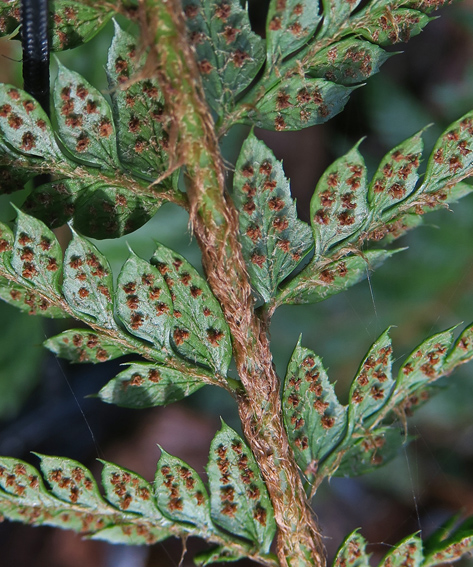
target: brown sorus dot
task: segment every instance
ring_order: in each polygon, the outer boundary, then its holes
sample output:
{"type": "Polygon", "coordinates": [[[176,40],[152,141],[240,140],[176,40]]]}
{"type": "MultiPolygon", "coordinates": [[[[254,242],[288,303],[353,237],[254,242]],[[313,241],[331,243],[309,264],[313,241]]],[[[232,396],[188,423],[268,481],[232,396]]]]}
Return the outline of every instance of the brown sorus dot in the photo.
{"type": "Polygon", "coordinates": [[[250,215],[255,211],[256,207],[254,201],[250,197],[243,207],[243,211],[250,215]]]}
{"type": "Polygon", "coordinates": [[[137,313],[136,313],[131,316],[131,325],[130,325],[133,330],[137,330],[141,327],[143,320],[143,316],[137,313]]]}
{"type": "Polygon", "coordinates": [[[346,276],[348,272],[345,262],[340,262],[337,267],[337,270],[340,277],[344,277],[346,276]]]}
{"type": "Polygon", "coordinates": [[[78,290],[78,293],[81,298],[86,298],[88,297],[90,293],[86,288],[83,287],[78,290]]]}
{"type": "Polygon", "coordinates": [[[383,192],[385,188],[385,181],[380,179],[379,179],[374,183],[373,188],[374,193],[378,194],[383,192]]]}
{"type": "Polygon", "coordinates": [[[169,308],[165,303],[159,302],[158,304],[157,302],[155,309],[158,316],[169,313],[169,308]]]}
{"type": "Polygon", "coordinates": [[[258,252],[254,252],[251,256],[251,262],[256,265],[260,268],[262,268],[266,259],[266,257],[257,253],[258,252]]]}
{"type": "Polygon", "coordinates": [[[363,401],[363,397],[359,390],[357,389],[356,389],[353,394],[352,397],[352,401],[357,404],[362,402],[363,401]]]}
{"type": "Polygon", "coordinates": [[[198,63],[199,71],[203,74],[207,75],[210,74],[213,69],[213,67],[210,62],[206,59],[204,59],[198,63]]]}
{"type": "Polygon", "coordinates": [[[192,286],[190,289],[191,296],[194,298],[196,298],[203,294],[202,289],[201,289],[196,286],[192,286]]]}
{"type": "Polygon", "coordinates": [[[276,109],[278,110],[282,110],[287,108],[291,106],[290,99],[289,95],[283,91],[279,91],[276,98],[276,109]]]}
{"type": "Polygon", "coordinates": [[[22,276],[29,279],[37,275],[38,273],[37,269],[36,268],[33,263],[27,262],[26,262],[23,267],[22,276]]]}
{"type": "Polygon", "coordinates": [[[148,373],[148,378],[151,382],[156,383],[157,383],[160,381],[161,377],[160,372],[156,369],[150,369],[148,373]]]}
{"type": "Polygon", "coordinates": [[[85,100],[89,93],[85,86],[86,85],[78,85],[76,89],[76,93],[77,97],[81,99],[81,100],[85,100]]]}
{"type": "Polygon", "coordinates": [[[36,147],[35,138],[31,132],[27,132],[23,134],[22,139],[21,149],[25,151],[30,151],[34,148],[36,147]]]}
{"type": "Polygon", "coordinates": [[[87,114],[91,114],[98,113],[97,105],[96,101],[92,100],[93,99],[88,99],[87,101],[85,110],[87,114]]]}
{"type": "Polygon", "coordinates": [[[313,404],[314,409],[321,415],[324,414],[325,410],[329,407],[329,403],[325,402],[320,399],[316,399],[313,404]]]}
{"type": "Polygon", "coordinates": [[[51,241],[47,238],[43,236],[40,241],[40,246],[43,251],[48,251],[51,247],[51,241]]]}
{"type": "Polygon", "coordinates": [[[234,495],[235,491],[233,487],[231,486],[227,486],[225,487],[221,487],[220,490],[220,498],[222,502],[229,501],[227,502],[232,502],[234,499],[234,495]]]}
{"type": "Polygon", "coordinates": [[[403,197],[405,195],[406,191],[405,187],[403,186],[399,183],[393,183],[395,184],[391,185],[388,191],[390,195],[394,198],[398,199],[403,197]]]}
{"type": "Polygon", "coordinates": [[[277,241],[277,247],[281,249],[283,252],[288,253],[290,252],[290,241],[286,239],[282,239],[277,241]]]}
{"type": "Polygon", "coordinates": [[[288,26],[288,30],[294,35],[296,36],[300,36],[303,32],[303,29],[300,23],[298,22],[296,22],[288,26]]]}
{"type": "Polygon", "coordinates": [[[285,129],[286,128],[286,124],[284,118],[280,115],[278,115],[275,119],[274,126],[276,131],[281,131],[285,129]]]}
{"type": "Polygon", "coordinates": [[[21,292],[20,292],[17,290],[11,290],[10,292],[10,296],[11,296],[13,300],[17,301],[21,299],[21,292]]]}
{"type": "Polygon", "coordinates": [[[8,118],[8,123],[10,127],[16,130],[20,128],[23,124],[23,121],[21,117],[16,114],[12,113],[11,113],[8,118]]]}
{"type": "Polygon", "coordinates": [[[126,301],[128,308],[132,310],[136,310],[138,308],[139,304],[138,296],[136,295],[128,295],[126,301]]]}
{"type": "Polygon", "coordinates": [[[224,333],[221,331],[216,330],[212,328],[208,329],[207,330],[207,336],[208,340],[212,346],[216,347],[219,346],[219,341],[224,337],[224,333]]]}
{"type": "Polygon", "coordinates": [[[229,502],[225,502],[221,509],[222,514],[233,518],[237,510],[237,506],[235,503],[229,502]]]}
{"type": "Polygon", "coordinates": [[[263,185],[263,189],[266,190],[273,191],[277,186],[277,181],[275,180],[266,180],[263,185]]]}
{"type": "Polygon", "coordinates": [[[87,338],[87,346],[89,349],[97,347],[99,345],[99,341],[97,335],[91,334],[89,334],[87,338]]]}
{"type": "Polygon", "coordinates": [[[332,417],[325,415],[321,418],[321,423],[323,428],[325,429],[329,429],[332,428],[335,422],[335,419],[332,417]]]}
{"type": "Polygon", "coordinates": [[[298,3],[294,8],[293,10],[293,14],[297,16],[303,15],[302,14],[303,12],[303,8],[302,4],[298,3]]]}
{"type": "Polygon", "coordinates": [[[115,70],[117,74],[122,74],[128,71],[128,65],[127,61],[120,57],[118,57],[115,62],[115,70]]]}
{"type": "Polygon", "coordinates": [[[222,3],[216,7],[215,13],[216,17],[220,19],[225,22],[227,20],[231,13],[231,9],[230,5],[224,2],[222,3]]]}
{"type": "Polygon", "coordinates": [[[157,287],[151,287],[149,291],[149,298],[152,300],[156,300],[160,297],[161,291],[161,289],[157,287]]]}
{"type": "Polygon", "coordinates": [[[142,153],[146,148],[146,144],[145,140],[141,139],[140,139],[135,142],[134,149],[137,154],[142,153]]]}
{"type": "Polygon", "coordinates": [[[302,438],[296,438],[294,441],[295,444],[299,449],[304,450],[308,448],[308,440],[307,436],[303,436],[302,438]]]}
{"type": "Polygon", "coordinates": [[[272,197],[268,202],[268,208],[274,211],[279,211],[283,209],[285,205],[284,201],[281,198],[277,197],[272,197]]]}
{"type": "Polygon", "coordinates": [[[306,88],[302,88],[297,94],[297,98],[298,102],[302,104],[306,104],[310,102],[311,100],[311,96],[309,92],[306,88]]]}
{"type": "Polygon", "coordinates": [[[199,11],[198,5],[190,4],[184,9],[185,16],[190,19],[192,19],[196,17],[199,11]]]}
{"type": "Polygon", "coordinates": [[[128,124],[128,130],[133,133],[137,132],[140,127],[140,123],[139,119],[135,116],[134,117],[133,115],[128,124]]]}
{"type": "Polygon", "coordinates": [[[85,132],[82,132],[78,138],[76,145],[76,152],[77,150],[80,154],[81,153],[85,152],[90,144],[90,140],[85,132]]]}
{"type": "Polygon", "coordinates": [[[344,226],[348,226],[353,224],[355,221],[355,217],[348,212],[346,211],[344,212],[343,212],[338,215],[338,219],[340,223],[340,225],[344,226]]]}
{"type": "Polygon", "coordinates": [[[20,94],[19,94],[18,90],[14,89],[10,89],[8,92],[8,96],[13,100],[17,100],[20,98],[20,94]]]}
{"type": "Polygon", "coordinates": [[[254,243],[258,241],[261,237],[262,236],[260,228],[254,225],[247,227],[246,234],[254,243]]]}
{"type": "Polygon", "coordinates": [[[321,210],[318,210],[314,216],[314,222],[319,223],[317,224],[325,225],[329,224],[329,219],[327,214],[324,210],[320,209],[321,210]]]}
{"type": "Polygon", "coordinates": [[[191,277],[189,273],[185,272],[180,277],[180,281],[186,286],[188,286],[191,281],[191,277]]]}
{"type": "Polygon", "coordinates": [[[7,117],[7,116],[12,110],[12,108],[10,104],[5,104],[0,107],[0,117],[7,117]]]}
{"type": "Polygon", "coordinates": [[[370,390],[370,394],[372,398],[376,400],[383,399],[384,397],[384,391],[378,387],[376,386],[372,386],[372,387],[370,390]]]}
{"type": "Polygon", "coordinates": [[[46,267],[47,270],[53,272],[58,270],[58,267],[56,259],[51,257],[49,258],[48,259],[48,263],[46,267]]]}
{"type": "Polygon", "coordinates": [[[278,232],[282,232],[283,230],[287,229],[289,225],[288,221],[286,217],[275,217],[277,218],[273,219],[272,224],[273,228],[278,232]]]}
{"type": "Polygon", "coordinates": [[[121,287],[125,293],[129,294],[133,294],[136,290],[136,283],[134,282],[130,282],[121,287]]]}
{"type": "Polygon", "coordinates": [[[83,124],[83,120],[82,116],[75,114],[70,113],[72,114],[67,115],[65,119],[65,122],[66,126],[70,127],[75,128],[81,127],[83,124]]]}
{"type": "Polygon", "coordinates": [[[173,338],[176,345],[177,346],[179,346],[183,344],[185,340],[189,338],[189,333],[187,330],[183,329],[176,328],[173,333],[173,338]]]}
{"type": "Polygon", "coordinates": [[[113,132],[113,127],[109,119],[105,117],[104,117],[100,122],[98,126],[98,132],[100,137],[109,137],[113,132]]]}
{"type": "Polygon", "coordinates": [[[211,315],[211,310],[207,307],[206,306],[203,310],[204,316],[206,316],[207,317],[211,315]]]}
{"type": "Polygon", "coordinates": [[[299,405],[300,401],[298,394],[292,393],[288,396],[288,401],[293,407],[297,407],[299,405]]]}
{"type": "Polygon", "coordinates": [[[21,233],[18,241],[20,245],[24,246],[25,245],[28,243],[32,242],[32,240],[27,234],[23,233],[21,233]]]}
{"type": "Polygon", "coordinates": [[[282,26],[280,17],[274,16],[271,21],[269,25],[269,30],[273,31],[277,31],[281,29],[282,26]]]}
{"type": "Polygon", "coordinates": [[[82,345],[83,341],[83,339],[82,335],[78,334],[75,334],[73,337],[72,341],[74,345],[74,346],[79,347],[82,345]]]}
{"type": "Polygon", "coordinates": [[[334,281],[335,277],[332,272],[328,269],[326,269],[321,272],[319,279],[325,284],[330,284],[334,281]]]}
{"type": "Polygon", "coordinates": [[[32,261],[34,256],[33,250],[31,248],[27,247],[24,247],[19,258],[23,261],[32,261]]]}
{"type": "Polygon", "coordinates": [[[250,58],[249,54],[239,49],[233,53],[232,59],[234,64],[236,68],[241,68],[246,60],[250,58]]]}
{"type": "Polygon", "coordinates": [[[222,33],[223,37],[224,37],[227,44],[227,45],[235,41],[237,34],[240,31],[230,26],[225,26],[224,30],[222,33]]]}
{"type": "Polygon", "coordinates": [[[85,281],[87,278],[86,274],[83,272],[78,272],[76,275],[76,279],[78,279],[80,281],[85,281]]]}
{"type": "Polygon", "coordinates": [[[242,187],[242,191],[246,193],[250,199],[252,197],[256,194],[256,188],[251,185],[250,183],[246,182],[242,187]]]}

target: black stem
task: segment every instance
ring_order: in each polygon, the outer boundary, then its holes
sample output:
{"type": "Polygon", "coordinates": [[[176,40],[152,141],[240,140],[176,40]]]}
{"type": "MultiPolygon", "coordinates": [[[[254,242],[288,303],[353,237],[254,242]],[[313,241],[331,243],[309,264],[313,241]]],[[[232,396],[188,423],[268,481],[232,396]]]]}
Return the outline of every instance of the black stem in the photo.
{"type": "Polygon", "coordinates": [[[24,90],[30,94],[37,100],[48,115],[50,114],[50,99],[49,74],[50,52],[48,26],[49,13],[48,8],[48,0],[21,0],[21,30],[23,54],[23,70],[24,90]]]}

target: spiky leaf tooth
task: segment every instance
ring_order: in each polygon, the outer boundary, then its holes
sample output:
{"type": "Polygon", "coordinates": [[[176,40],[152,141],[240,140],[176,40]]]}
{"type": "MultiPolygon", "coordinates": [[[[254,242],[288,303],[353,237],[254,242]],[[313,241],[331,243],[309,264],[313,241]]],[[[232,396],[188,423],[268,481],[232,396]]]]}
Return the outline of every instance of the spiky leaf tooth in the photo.
{"type": "Polygon", "coordinates": [[[370,184],[368,192],[368,199],[371,208],[374,208],[376,212],[381,212],[409,196],[414,190],[419,176],[418,171],[419,161],[422,155],[423,143],[421,136],[422,132],[420,132],[400,144],[384,156],[370,184]]]}
{"type": "Polygon", "coordinates": [[[267,146],[250,133],[243,145],[235,167],[234,186],[234,200],[240,212],[239,217],[242,250],[253,287],[267,302],[274,296],[281,281],[289,275],[313,246],[313,241],[311,231],[307,224],[298,219],[295,204],[291,197],[289,183],[285,175],[281,164],[267,146]]]}
{"type": "Polygon", "coordinates": [[[141,408],[159,406],[164,406],[182,399],[192,394],[204,385],[201,379],[168,367],[145,363],[133,363],[125,370],[121,372],[101,389],[98,395],[102,401],[124,407],[135,408],[141,408]]]}
{"type": "Polygon", "coordinates": [[[53,232],[42,222],[18,210],[15,231],[15,239],[10,261],[11,267],[20,278],[20,282],[25,281],[35,289],[46,294],[52,298],[60,296],[60,285],[62,258],[62,250],[53,232]]]}
{"type": "Polygon", "coordinates": [[[165,360],[171,353],[169,338],[173,323],[173,302],[168,288],[162,275],[158,269],[140,258],[133,253],[125,263],[118,277],[116,297],[116,307],[118,316],[130,333],[153,343],[156,347],[156,355],[161,360],[165,360]]]}
{"type": "Polygon", "coordinates": [[[64,272],[63,293],[71,308],[80,315],[80,318],[92,320],[105,328],[112,329],[117,328],[113,316],[113,304],[112,300],[113,286],[113,281],[111,269],[107,260],[94,245],[73,231],[73,237],[65,253],[64,264],[64,272]]]}
{"type": "Polygon", "coordinates": [[[206,567],[207,565],[211,565],[215,563],[227,563],[237,561],[246,557],[246,555],[238,553],[234,550],[226,548],[223,546],[217,546],[206,551],[199,553],[193,557],[193,563],[199,567],[206,567]]]}
{"type": "MultiPolygon", "coordinates": [[[[347,86],[363,82],[372,75],[378,72],[380,67],[391,55],[377,45],[365,40],[354,37],[349,37],[318,51],[310,61],[307,73],[312,77],[323,78],[339,84],[347,86]]],[[[353,3],[343,2],[347,6],[353,6],[353,3]]]]}
{"type": "Polygon", "coordinates": [[[339,464],[335,464],[335,472],[331,473],[335,476],[341,476],[350,477],[357,476],[371,472],[393,459],[398,453],[403,444],[407,441],[404,430],[397,429],[391,426],[387,427],[381,427],[371,430],[367,434],[360,437],[350,437],[345,445],[347,448],[344,452],[339,464]]]}
{"type": "Polygon", "coordinates": [[[333,567],[370,567],[370,561],[369,563],[370,554],[366,554],[366,549],[367,541],[356,530],[345,538],[337,552],[336,556],[333,563],[333,567]]]}
{"type": "Polygon", "coordinates": [[[473,359],[473,325],[469,325],[460,335],[451,350],[446,357],[444,367],[446,367],[448,373],[457,366],[466,363],[473,359]]]}
{"type": "Polygon", "coordinates": [[[252,82],[264,62],[264,42],[251,28],[246,7],[242,8],[239,0],[183,0],[183,6],[190,38],[196,52],[197,60],[208,102],[220,116],[234,105],[234,98],[252,82]]]}
{"type": "Polygon", "coordinates": [[[443,188],[452,186],[459,181],[473,175],[473,110],[449,126],[446,131],[442,134],[436,143],[429,159],[422,188],[424,192],[431,193],[443,188]]]}
{"type": "MultiPolygon", "coordinates": [[[[73,48],[92,39],[112,17],[114,12],[111,4],[102,5],[98,3],[95,7],[72,0],[51,0],[49,4],[50,25],[50,50],[57,51],[73,48]]],[[[8,36],[17,30],[21,23],[20,0],[10,0],[0,5],[0,37],[8,36]]]]}
{"type": "Polygon", "coordinates": [[[353,234],[364,224],[369,212],[366,200],[367,187],[366,182],[366,167],[363,158],[358,150],[359,141],[349,152],[334,162],[324,173],[317,184],[310,206],[311,221],[313,230],[317,255],[323,255],[329,247],[353,234]]]}
{"type": "Polygon", "coordinates": [[[366,39],[381,46],[386,46],[402,42],[407,42],[412,37],[420,33],[425,26],[430,22],[432,18],[417,10],[402,8],[391,9],[388,2],[383,1],[378,4],[379,8],[375,9],[369,4],[352,19],[352,26],[357,28],[357,33],[366,39]]]}
{"type": "Polygon", "coordinates": [[[215,530],[210,517],[210,510],[209,501],[206,489],[202,481],[196,471],[180,459],[169,454],[161,448],[162,453],[158,462],[155,480],[155,493],[158,505],[163,514],[170,519],[181,522],[189,523],[198,528],[200,533],[210,533],[215,530]]]}
{"type": "Polygon", "coordinates": [[[293,449],[297,463],[305,475],[310,479],[316,472],[318,463],[322,458],[332,451],[343,436],[347,425],[346,408],[340,404],[323,366],[322,361],[314,352],[301,346],[300,338],[290,360],[285,378],[282,399],[284,421],[289,440],[293,449]]]}
{"type": "Polygon", "coordinates": [[[53,304],[49,299],[31,289],[27,289],[23,286],[15,283],[5,278],[0,277],[0,299],[31,315],[39,315],[51,318],[64,318],[70,316],[58,306],[53,304]]]}
{"type": "Polygon", "coordinates": [[[471,553],[473,546],[473,519],[470,517],[457,527],[454,526],[457,524],[458,517],[453,517],[427,539],[424,544],[424,554],[425,558],[421,567],[432,567],[439,564],[450,564],[458,560],[467,553],[471,553]]]}
{"type": "Polygon", "coordinates": [[[116,136],[111,109],[102,94],[85,80],[81,75],[59,64],[58,75],[54,86],[53,95],[59,134],[63,143],[75,158],[80,161],[106,169],[113,170],[120,167],[116,144],[116,136]]]}
{"type": "Polygon", "coordinates": [[[250,450],[238,434],[232,429],[222,422],[222,428],[215,436],[211,444],[207,471],[209,479],[211,502],[211,514],[215,522],[231,533],[239,535],[252,541],[259,545],[263,553],[267,553],[275,534],[276,526],[272,507],[266,487],[261,478],[258,466],[250,450]]]}
{"type": "Polygon", "coordinates": [[[156,266],[163,276],[170,291],[173,302],[174,316],[172,335],[172,345],[178,353],[192,361],[207,365],[215,371],[225,375],[228,369],[232,354],[230,333],[219,303],[211,291],[207,283],[189,263],[182,256],[158,243],[157,248],[151,260],[152,264],[156,266]]]}
{"type": "Polygon", "coordinates": [[[317,0],[272,0],[269,6],[266,23],[266,45],[268,61],[270,65],[274,65],[279,61],[288,56],[308,42],[315,32],[318,25],[323,16],[319,12],[319,4],[317,0]]]}
{"type": "Polygon", "coordinates": [[[447,355],[453,341],[453,328],[436,334],[430,337],[419,345],[409,356],[399,371],[393,396],[393,401],[409,395],[433,382],[445,374],[444,367],[447,355]]]}
{"type": "Polygon", "coordinates": [[[349,431],[361,428],[363,421],[380,409],[386,402],[390,395],[394,382],[392,375],[392,347],[388,328],[374,343],[363,361],[351,386],[349,397],[350,401],[348,415],[349,431]]]}
{"type": "Polygon", "coordinates": [[[97,485],[90,471],[77,461],[63,457],[56,457],[43,455],[35,453],[41,460],[41,470],[51,489],[52,494],[61,500],[92,509],[96,512],[103,513],[110,513],[110,508],[109,504],[105,502],[101,496],[97,485]]]}
{"type": "Polygon", "coordinates": [[[144,66],[147,55],[137,47],[137,39],[123,30],[115,21],[115,32],[108,54],[106,70],[111,91],[112,107],[116,125],[118,150],[120,161],[127,167],[139,175],[154,180],[167,169],[169,161],[167,142],[168,138],[169,121],[164,112],[164,101],[157,80],[151,79],[137,81],[136,76],[144,66]]]}
{"type": "Polygon", "coordinates": [[[399,567],[407,565],[414,567],[421,567],[424,561],[422,541],[417,535],[411,535],[404,539],[390,550],[380,563],[378,567],[399,567]]]}
{"type": "Polygon", "coordinates": [[[336,261],[322,267],[314,260],[284,287],[276,298],[275,305],[288,304],[298,304],[317,303],[351,287],[368,277],[369,271],[375,269],[391,256],[400,250],[391,251],[381,250],[371,250],[361,255],[352,255],[336,261]]]}
{"type": "Polygon", "coordinates": [[[255,103],[254,108],[248,110],[246,122],[265,129],[280,131],[294,131],[325,122],[340,112],[344,107],[353,89],[322,79],[301,78],[300,75],[290,75],[281,79],[276,86],[269,90],[255,103]]]}
{"type": "Polygon", "coordinates": [[[50,166],[54,162],[64,159],[54,139],[49,119],[39,104],[27,93],[11,85],[0,84],[0,153],[6,153],[13,158],[20,159],[20,163],[27,163],[34,164],[37,168],[50,166]]]}
{"type": "Polygon", "coordinates": [[[109,502],[119,509],[124,511],[136,513],[148,518],[152,519],[162,527],[171,526],[171,522],[162,515],[157,506],[153,493],[153,488],[146,480],[136,473],[127,469],[120,467],[113,463],[102,460],[101,461],[104,466],[102,470],[102,483],[105,490],[105,496],[109,502]]]}
{"type": "Polygon", "coordinates": [[[70,329],[44,341],[44,346],[54,353],[58,356],[66,359],[73,363],[91,363],[95,364],[111,360],[124,355],[130,353],[128,349],[120,345],[118,341],[113,340],[89,330],[79,329],[70,329]]]}

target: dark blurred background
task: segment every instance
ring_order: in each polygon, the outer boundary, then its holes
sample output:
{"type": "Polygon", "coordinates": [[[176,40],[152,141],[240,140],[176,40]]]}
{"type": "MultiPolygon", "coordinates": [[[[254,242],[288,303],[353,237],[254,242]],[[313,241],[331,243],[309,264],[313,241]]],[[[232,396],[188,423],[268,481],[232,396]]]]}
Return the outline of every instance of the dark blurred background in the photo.
{"type": "MultiPolygon", "coordinates": [[[[99,478],[98,456],[136,471],[152,481],[159,454],[157,443],[186,461],[203,475],[210,442],[223,417],[232,427],[240,427],[232,399],[222,391],[208,387],[179,404],[140,412],[117,408],[85,396],[95,393],[117,373],[119,362],[71,367],[49,355],[40,345],[44,339],[65,329],[70,322],[44,320],[23,315],[7,305],[0,304],[0,454],[16,456],[38,465],[30,451],[67,456],[84,462],[99,478]]],[[[427,336],[454,325],[473,321],[473,196],[447,210],[426,215],[424,225],[397,242],[409,249],[393,257],[367,281],[316,306],[281,307],[274,317],[271,332],[276,365],[281,378],[301,331],[303,344],[321,355],[342,401],[346,401],[348,387],[366,350],[387,326],[394,325],[391,333],[398,363],[427,336]]],[[[385,152],[429,123],[435,124],[425,132],[426,156],[439,134],[451,122],[473,108],[473,2],[469,0],[439,11],[440,18],[430,23],[422,34],[390,50],[404,52],[389,59],[378,75],[354,92],[344,112],[328,123],[296,133],[256,132],[284,162],[302,220],[309,221],[309,201],[317,181],[324,169],[363,136],[368,136],[360,147],[372,174],[385,152]]],[[[372,474],[354,479],[334,479],[321,487],[314,502],[330,559],[345,536],[357,526],[372,544],[373,562],[404,536],[420,529],[425,536],[456,511],[473,515],[473,365],[467,365],[443,383],[447,388],[421,409],[409,423],[409,433],[417,437],[394,461],[372,474]]],[[[181,543],[174,540],[148,548],[117,546],[82,539],[74,533],[44,527],[34,528],[6,522],[0,525],[0,566],[5,567],[156,567],[178,566],[181,554],[181,543]]],[[[166,204],[146,226],[123,239],[96,242],[110,260],[116,275],[127,255],[126,241],[145,259],[152,255],[154,238],[179,251],[200,269],[199,250],[188,234],[186,214],[166,204]]],[[[86,46],[60,54],[58,58],[105,92],[107,87],[103,66],[112,33],[111,24],[86,46]]],[[[20,50],[17,43],[0,41],[0,80],[21,86],[20,50]]],[[[224,141],[226,157],[233,163],[247,129],[239,126],[224,141]]],[[[9,202],[22,203],[24,192],[0,197],[0,220],[11,220],[14,216],[9,202]]],[[[254,0],[250,5],[252,21],[257,29],[265,4],[254,0]]],[[[183,566],[191,565],[192,552],[206,546],[192,539],[183,566]]],[[[59,237],[67,243],[67,229],[60,229],[59,237]]],[[[462,564],[473,565],[467,558],[462,564]]]]}

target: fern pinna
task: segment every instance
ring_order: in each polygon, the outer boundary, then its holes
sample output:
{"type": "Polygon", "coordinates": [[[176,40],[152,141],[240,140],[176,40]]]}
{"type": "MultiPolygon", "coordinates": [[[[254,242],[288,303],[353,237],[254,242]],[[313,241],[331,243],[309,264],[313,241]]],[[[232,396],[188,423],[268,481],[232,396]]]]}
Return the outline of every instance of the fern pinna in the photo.
{"type": "MultiPolygon", "coordinates": [[[[250,129],[231,176],[227,175],[218,140],[236,123],[276,130],[297,130],[327,121],[342,110],[351,92],[377,71],[391,54],[382,48],[421,32],[437,2],[270,0],[264,38],[252,30],[246,9],[236,0],[150,0],[112,4],[57,0],[51,2],[51,46],[56,51],[71,48],[93,37],[114,15],[117,19],[106,66],[111,103],[79,74],[60,65],[53,89],[54,126],[33,97],[11,84],[0,87],[0,176],[2,192],[14,192],[39,173],[49,173],[53,180],[31,190],[13,225],[0,224],[0,297],[31,315],[72,318],[89,326],[68,330],[46,340],[45,347],[69,361],[100,363],[128,354],[137,356],[97,394],[103,401],[133,408],[160,406],[179,400],[208,384],[226,389],[236,399],[244,437],[224,423],[210,445],[206,485],[194,469],[162,448],[153,484],[131,471],[103,460],[103,495],[88,469],[72,459],[39,455],[41,472],[28,463],[9,457],[0,458],[0,512],[8,519],[73,529],[93,538],[129,544],[151,544],[172,536],[199,535],[213,546],[194,558],[199,565],[249,558],[263,565],[300,567],[325,564],[320,534],[309,504],[322,480],[335,475],[358,475],[375,469],[394,456],[406,437],[395,426],[395,417],[421,404],[434,390],[436,381],[473,357],[473,326],[467,326],[455,341],[453,328],[430,337],[412,351],[395,377],[392,373],[393,352],[388,328],[371,346],[353,380],[347,405],[340,403],[319,355],[297,341],[282,386],[272,363],[268,332],[271,316],[280,305],[317,303],[354,285],[400,249],[385,248],[423,220],[421,215],[456,201],[472,191],[465,179],[472,175],[473,111],[453,123],[438,139],[421,177],[422,131],[414,135],[387,153],[370,179],[359,143],[334,162],[319,179],[310,204],[310,225],[298,219],[283,166],[250,129]],[[188,210],[190,226],[201,248],[205,279],[184,257],[160,243],[149,261],[131,251],[114,284],[109,262],[86,237],[108,238],[126,234],[144,225],[166,201],[188,210]],[[64,256],[52,229],[70,221],[72,237],[64,256]],[[141,33],[133,35],[123,29],[129,19],[138,23],[141,33]],[[236,373],[229,371],[233,357],[236,373]]],[[[403,540],[389,552],[380,565],[430,566],[458,559],[473,546],[471,520],[447,523],[424,543],[416,534],[403,540]]],[[[365,540],[356,530],[342,542],[334,565],[370,565],[365,540]]],[[[12,38],[19,32],[19,1],[0,6],[0,32],[12,38]]]]}

